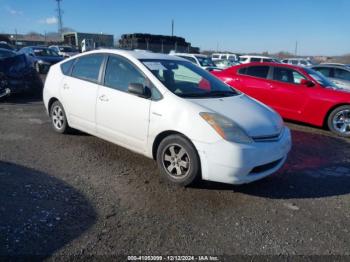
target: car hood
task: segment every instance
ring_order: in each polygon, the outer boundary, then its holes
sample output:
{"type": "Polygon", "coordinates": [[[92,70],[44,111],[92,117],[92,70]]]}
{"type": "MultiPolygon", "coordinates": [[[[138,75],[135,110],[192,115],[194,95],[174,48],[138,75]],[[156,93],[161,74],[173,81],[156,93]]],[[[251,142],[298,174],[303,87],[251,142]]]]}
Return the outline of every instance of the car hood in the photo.
{"type": "Polygon", "coordinates": [[[63,57],[49,56],[37,56],[37,59],[40,60],[50,63],[56,63],[61,61],[62,59],[63,61],[63,57]]]}
{"type": "Polygon", "coordinates": [[[213,111],[231,119],[242,128],[243,128],[248,135],[252,137],[272,136],[280,133],[284,125],[281,117],[273,110],[261,103],[245,95],[241,94],[236,96],[220,98],[200,99],[190,99],[190,101],[205,108],[209,111],[213,111]]]}

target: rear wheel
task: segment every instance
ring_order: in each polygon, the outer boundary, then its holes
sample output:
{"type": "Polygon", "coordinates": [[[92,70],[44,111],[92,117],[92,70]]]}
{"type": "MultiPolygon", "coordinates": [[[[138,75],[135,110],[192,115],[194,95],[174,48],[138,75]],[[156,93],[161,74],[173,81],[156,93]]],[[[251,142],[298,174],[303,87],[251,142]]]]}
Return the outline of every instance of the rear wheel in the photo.
{"type": "Polygon", "coordinates": [[[52,126],[55,132],[60,133],[62,134],[67,133],[71,130],[68,124],[66,114],[62,105],[59,101],[55,101],[52,105],[50,109],[50,115],[52,126]]]}
{"type": "Polygon", "coordinates": [[[341,106],[337,108],[332,111],[328,118],[328,126],[331,131],[336,134],[343,137],[350,137],[350,105],[344,105],[346,106],[341,106]]]}
{"type": "Polygon", "coordinates": [[[167,180],[182,186],[186,186],[194,182],[200,175],[200,163],[199,158],[197,152],[192,143],[185,138],[179,135],[172,135],[165,138],[160,144],[157,151],[157,162],[159,167],[162,174],[167,180]]]}

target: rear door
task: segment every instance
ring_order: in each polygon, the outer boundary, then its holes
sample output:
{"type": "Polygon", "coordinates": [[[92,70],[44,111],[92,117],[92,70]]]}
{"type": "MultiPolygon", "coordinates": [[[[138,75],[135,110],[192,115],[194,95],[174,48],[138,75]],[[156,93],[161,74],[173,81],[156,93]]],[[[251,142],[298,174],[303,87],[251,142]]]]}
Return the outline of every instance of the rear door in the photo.
{"type": "Polygon", "coordinates": [[[269,78],[268,82],[270,87],[269,105],[281,114],[284,118],[299,120],[309,100],[309,92],[311,88],[305,86],[300,84],[302,79],[307,79],[302,73],[293,69],[289,68],[276,66],[277,67],[272,67],[272,73],[269,78]]]}
{"type": "Polygon", "coordinates": [[[252,97],[264,103],[269,104],[269,95],[270,85],[267,79],[269,73],[270,67],[262,65],[263,66],[249,66],[240,68],[237,72],[236,84],[232,84],[243,92],[252,97]]]}
{"type": "Polygon", "coordinates": [[[96,129],[95,126],[95,114],[96,100],[98,88],[98,83],[101,76],[101,66],[104,59],[104,54],[91,54],[93,55],[88,55],[77,58],[74,64],[70,74],[64,77],[61,87],[61,99],[71,126],[80,129],[89,133],[95,134],[96,129]]]}

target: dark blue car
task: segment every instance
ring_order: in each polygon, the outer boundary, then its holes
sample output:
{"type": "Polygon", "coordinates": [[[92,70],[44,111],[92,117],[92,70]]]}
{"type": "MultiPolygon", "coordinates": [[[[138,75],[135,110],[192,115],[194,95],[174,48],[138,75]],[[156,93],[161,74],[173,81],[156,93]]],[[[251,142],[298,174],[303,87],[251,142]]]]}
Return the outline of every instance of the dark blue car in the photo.
{"type": "Polygon", "coordinates": [[[58,55],[58,53],[52,50],[47,47],[37,46],[29,46],[23,48],[19,50],[19,53],[24,54],[27,56],[32,65],[37,71],[39,73],[47,73],[51,65],[52,65],[64,59],[63,57],[58,55]]]}

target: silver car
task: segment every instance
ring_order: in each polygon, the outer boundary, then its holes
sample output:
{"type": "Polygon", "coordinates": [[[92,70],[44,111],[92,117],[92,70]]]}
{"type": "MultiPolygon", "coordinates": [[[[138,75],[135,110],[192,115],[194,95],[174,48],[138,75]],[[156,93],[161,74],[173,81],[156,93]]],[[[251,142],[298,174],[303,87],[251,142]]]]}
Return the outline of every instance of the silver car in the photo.
{"type": "Polygon", "coordinates": [[[328,64],[322,64],[314,66],[311,68],[321,73],[328,78],[335,84],[339,87],[350,91],[350,67],[344,65],[328,64]]]}

